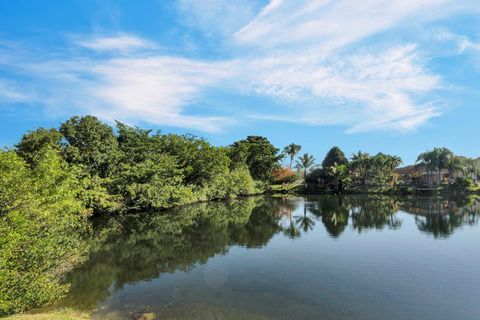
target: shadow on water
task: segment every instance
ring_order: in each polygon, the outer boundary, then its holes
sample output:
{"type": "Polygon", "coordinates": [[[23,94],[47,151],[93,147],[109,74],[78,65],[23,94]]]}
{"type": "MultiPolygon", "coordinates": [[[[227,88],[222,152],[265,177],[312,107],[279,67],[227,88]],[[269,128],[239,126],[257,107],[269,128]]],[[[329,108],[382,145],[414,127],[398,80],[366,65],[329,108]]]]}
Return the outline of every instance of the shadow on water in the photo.
{"type": "Polygon", "coordinates": [[[169,212],[127,215],[113,218],[100,218],[94,221],[94,234],[88,259],[84,264],[69,274],[66,280],[71,286],[69,295],[60,304],[86,310],[92,310],[127,285],[159,278],[177,271],[189,271],[199,265],[206,264],[209,259],[218,255],[226,255],[232,246],[247,248],[264,248],[275,235],[298,239],[311,232],[321,232],[321,225],[332,239],[339,239],[348,227],[360,234],[370,230],[397,230],[402,228],[402,220],[398,218],[398,212],[410,213],[419,232],[439,238],[447,238],[464,225],[477,224],[480,210],[480,202],[475,199],[454,200],[435,198],[405,198],[345,196],[309,196],[305,198],[281,198],[255,197],[229,202],[204,203],[177,209],[169,212]]]}

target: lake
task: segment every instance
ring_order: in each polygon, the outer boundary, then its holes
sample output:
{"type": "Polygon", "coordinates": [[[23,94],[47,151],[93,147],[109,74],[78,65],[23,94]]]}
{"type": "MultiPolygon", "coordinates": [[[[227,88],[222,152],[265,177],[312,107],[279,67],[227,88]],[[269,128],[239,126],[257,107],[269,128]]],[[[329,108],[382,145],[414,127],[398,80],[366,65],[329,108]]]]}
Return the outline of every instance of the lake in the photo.
{"type": "Polygon", "coordinates": [[[94,237],[87,261],[67,276],[66,281],[71,284],[70,293],[60,304],[92,312],[96,319],[131,319],[142,313],[153,312],[158,319],[435,319],[480,319],[480,232],[479,228],[480,200],[448,200],[436,198],[404,198],[345,196],[310,196],[289,198],[253,197],[226,203],[215,202],[180,208],[166,213],[146,213],[94,220],[94,237]]]}

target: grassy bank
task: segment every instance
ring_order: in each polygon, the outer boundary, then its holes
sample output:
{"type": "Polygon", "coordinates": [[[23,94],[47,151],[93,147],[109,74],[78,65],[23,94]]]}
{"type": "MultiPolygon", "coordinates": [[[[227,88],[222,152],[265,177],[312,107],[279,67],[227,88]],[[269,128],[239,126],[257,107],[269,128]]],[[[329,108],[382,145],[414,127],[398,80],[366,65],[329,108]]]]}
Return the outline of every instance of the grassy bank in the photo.
{"type": "MultiPolygon", "coordinates": [[[[309,194],[326,195],[339,194],[334,189],[312,184],[308,183],[306,188],[302,182],[294,182],[296,183],[282,184],[276,184],[271,186],[270,193],[275,194],[291,194],[300,195],[309,194]]],[[[343,194],[349,194],[353,195],[358,194],[398,195],[415,195],[416,192],[413,186],[405,186],[391,187],[370,187],[366,188],[362,186],[353,186],[339,193],[343,194]]],[[[434,195],[466,195],[464,196],[473,195],[480,195],[480,186],[469,186],[465,188],[458,188],[448,187],[446,184],[437,189],[427,192],[422,192],[434,195]]]]}
{"type": "Polygon", "coordinates": [[[63,309],[59,310],[53,310],[40,312],[30,313],[26,313],[18,314],[4,318],[6,320],[84,320],[91,319],[91,315],[88,313],[74,310],[70,309],[63,309]]]}

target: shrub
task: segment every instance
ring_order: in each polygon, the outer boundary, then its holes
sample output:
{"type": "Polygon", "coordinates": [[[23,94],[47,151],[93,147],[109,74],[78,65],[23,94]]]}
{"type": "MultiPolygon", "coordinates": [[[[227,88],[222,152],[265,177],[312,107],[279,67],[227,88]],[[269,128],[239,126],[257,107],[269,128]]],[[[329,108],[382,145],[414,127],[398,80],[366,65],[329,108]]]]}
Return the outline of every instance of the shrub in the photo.
{"type": "Polygon", "coordinates": [[[470,178],[458,177],[452,185],[452,187],[458,191],[465,191],[474,184],[470,178]]]}
{"type": "Polygon", "coordinates": [[[273,171],[274,181],[276,184],[291,183],[295,182],[298,178],[297,175],[288,168],[278,168],[273,171]]]}
{"type": "Polygon", "coordinates": [[[0,151],[0,235],[0,306],[0,316],[23,311],[50,303],[61,297],[67,291],[67,286],[60,283],[60,276],[81,260],[87,249],[82,237],[88,229],[86,218],[88,214],[82,201],[78,199],[79,189],[75,176],[52,149],[44,149],[36,160],[35,166],[31,168],[26,165],[25,161],[11,151],[0,151]]]}

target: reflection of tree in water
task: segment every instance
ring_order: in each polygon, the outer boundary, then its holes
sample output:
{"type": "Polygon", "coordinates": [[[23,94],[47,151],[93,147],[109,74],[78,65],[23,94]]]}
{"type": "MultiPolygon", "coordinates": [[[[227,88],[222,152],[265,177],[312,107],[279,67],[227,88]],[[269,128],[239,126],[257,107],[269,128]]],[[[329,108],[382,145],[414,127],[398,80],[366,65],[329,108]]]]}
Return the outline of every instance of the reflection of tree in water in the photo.
{"type": "Polygon", "coordinates": [[[479,201],[465,203],[449,201],[413,199],[400,203],[395,198],[383,197],[324,196],[320,197],[308,197],[301,202],[297,199],[261,198],[249,198],[228,203],[216,202],[184,207],[167,213],[129,215],[96,221],[95,236],[91,242],[91,250],[89,258],[85,264],[69,275],[67,280],[71,285],[71,292],[64,304],[91,309],[99,302],[128,283],[157,278],[163,273],[168,273],[180,270],[189,270],[199,263],[206,263],[209,258],[219,254],[225,254],[231,245],[239,245],[251,248],[264,246],[278,231],[291,238],[298,238],[302,235],[313,230],[317,221],[321,221],[330,236],[336,238],[343,233],[350,222],[353,229],[362,232],[369,229],[398,228],[402,225],[396,214],[400,208],[415,215],[419,230],[441,237],[451,235],[461,224],[478,224],[479,201]],[[284,226],[282,220],[288,222],[284,226]]]}
{"type": "Polygon", "coordinates": [[[315,221],[307,214],[307,204],[308,203],[304,202],[303,207],[303,215],[295,217],[295,222],[299,227],[301,229],[305,232],[307,232],[310,230],[312,230],[314,225],[315,225],[315,221]]]}
{"type": "Polygon", "coordinates": [[[340,236],[344,231],[348,224],[349,214],[349,209],[344,204],[343,197],[339,196],[332,196],[323,198],[320,202],[320,206],[321,220],[330,236],[336,238],[340,236]]]}
{"type": "Polygon", "coordinates": [[[382,229],[386,226],[393,229],[398,229],[401,225],[401,221],[397,219],[395,214],[398,210],[398,203],[394,198],[384,197],[334,196],[327,196],[317,197],[308,197],[302,201],[304,202],[279,200],[277,204],[277,215],[281,216],[289,222],[286,227],[282,228],[285,235],[294,238],[300,237],[302,233],[306,233],[313,230],[316,220],[321,220],[329,235],[334,238],[339,237],[345,230],[348,225],[350,220],[353,228],[359,232],[374,228],[377,229],[382,229]],[[299,205],[303,207],[302,214],[293,215],[299,205]]]}
{"type": "Polygon", "coordinates": [[[372,228],[381,229],[387,226],[390,228],[399,228],[402,222],[396,218],[395,214],[398,210],[398,205],[394,199],[386,197],[369,197],[347,196],[324,196],[324,197],[309,199],[314,201],[308,201],[307,206],[308,210],[315,216],[320,218],[330,236],[337,238],[344,232],[349,223],[350,218],[352,227],[359,232],[372,228]]]}
{"type": "Polygon", "coordinates": [[[162,273],[170,273],[179,270],[187,271],[198,263],[205,264],[210,257],[227,252],[230,245],[241,245],[249,247],[259,247],[265,245],[279,229],[279,217],[275,215],[274,207],[269,199],[255,198],[228,203],[206,203],[174,210],[170,213],[127,215],[98,222],[89,259],[85,264],[69,275],[67,280],[71,285],[70,293],[64,304],[91,309],[100,301],[128,283],[156,278],[162,273]]]}
{"type": "Polygon", "coordinates": [[[396,215],[399,209],[399,205],[395,198],[385,197],[353,197],[348,198],[349,202],[348,206],[350,209],[352,220],[352,225],[359,233],[367,229],[375,229],[380,230],[386,227],[393,229],[397,229],[401,227],[402,222],[396,215]]]}
{"type": "Polygon", "coordinates": [[[436,238],[446,238],[453,234],[455,230],[465,225],[473,225],[478,223],[480,208],[480,202],[476,199],[467,199],[469,198],[457,199],[427,198],[414,198],[404,202],[402,209],[409,213],[414,214],[416,224],[419,230],[433,235],[436,238]]]}

